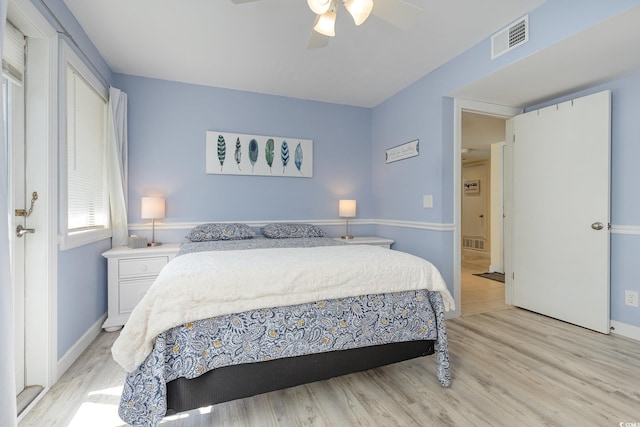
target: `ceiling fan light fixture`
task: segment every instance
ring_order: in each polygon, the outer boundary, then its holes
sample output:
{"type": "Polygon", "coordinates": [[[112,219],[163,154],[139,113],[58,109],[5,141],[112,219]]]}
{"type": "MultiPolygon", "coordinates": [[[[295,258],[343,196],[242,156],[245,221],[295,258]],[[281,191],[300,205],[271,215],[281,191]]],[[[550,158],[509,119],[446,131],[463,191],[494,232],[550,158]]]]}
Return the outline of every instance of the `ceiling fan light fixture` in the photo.
{"type": "Polygon", "coordinates": [[[331,37],[335,37],[335,29],[336,13],[335,9],[320,15],[316,18],[316,22],[313,28],[315,31],[326,36],[331,37]]]}
{"type": "Polygon", "coordinates": [[[332,0],[307,0],[308,5],[312,11],[316,14],[320,15],[324,14],[329,11],[329,10],[331,6],[332,0]]]}
{"type": "Polygon", "coordinates": [[[353,18],[356,26],[358,26],[365,22],[369,16],[373,8],[373,0],[344,0],[343,4],[349,12],[353,18]]]}

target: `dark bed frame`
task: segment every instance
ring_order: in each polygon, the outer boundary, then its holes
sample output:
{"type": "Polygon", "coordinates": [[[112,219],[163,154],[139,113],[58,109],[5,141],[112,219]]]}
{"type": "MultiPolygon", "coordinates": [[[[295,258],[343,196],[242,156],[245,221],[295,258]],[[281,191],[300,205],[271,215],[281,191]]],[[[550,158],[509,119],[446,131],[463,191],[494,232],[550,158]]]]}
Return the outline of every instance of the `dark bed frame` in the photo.
{"type": "Polygon", "coordinates": [[[358,372],[414,358],[434,354],[435,340],[423,340],[397,343],[321,353],[225,367],[214,369],[194,379],[179,378],[167,383],[167,415],[173,414],[198,408],[317,381],[351,373],[358,372]]]}

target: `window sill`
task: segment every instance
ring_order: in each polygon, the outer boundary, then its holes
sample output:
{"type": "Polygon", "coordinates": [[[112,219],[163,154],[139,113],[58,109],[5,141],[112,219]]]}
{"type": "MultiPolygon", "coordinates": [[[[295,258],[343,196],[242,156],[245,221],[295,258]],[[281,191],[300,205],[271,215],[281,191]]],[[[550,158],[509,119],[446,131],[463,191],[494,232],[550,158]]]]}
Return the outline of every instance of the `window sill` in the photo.
{"type": "Polygon", "coordinates": [[[86,245],[110,238],[113,236],[110,228],[106,229],[94,230],[70,233],[61,235],[58,238],[58,242],[62,251],[71,249],[86,245]]]}

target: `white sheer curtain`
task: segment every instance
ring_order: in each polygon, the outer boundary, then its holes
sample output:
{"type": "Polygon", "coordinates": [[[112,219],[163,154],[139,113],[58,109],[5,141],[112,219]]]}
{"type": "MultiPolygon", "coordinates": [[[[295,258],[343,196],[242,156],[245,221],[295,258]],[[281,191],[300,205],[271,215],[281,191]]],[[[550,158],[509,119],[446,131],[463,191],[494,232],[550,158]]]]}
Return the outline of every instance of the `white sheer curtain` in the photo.
{"type": "Polygon", "coordinates": [[[106,149],[108,184],[110,199],[112,238],[112,247],[126,245],[128,241],[127,208],[128,154],[127,119],[127,94],[118,89],[111,87],[109,93],[108,124],[108,135],[106,149]]]}
{"type": "MultiPolygon", "coordinates": [[[[4,218],[0,223],[0,342],[4,348],[0,363],[0,426],[15,426],[17,417],[14,360],[14,342],[13,293],[10,272],[9,231],[8,182],[8,171],[6,155],[7,151],[7,142],[5,141],[4,120],[0,119],[0,212],[4,213],[4,218]]],[[[0,41],[4,35],[8,0],[0,0],[0,41]]],[[[2,104],[0,101],[0,117],[4,117],[2,104]]],[[[2,43],[0,42],[0,59],[2,55],[2,43]]]]}

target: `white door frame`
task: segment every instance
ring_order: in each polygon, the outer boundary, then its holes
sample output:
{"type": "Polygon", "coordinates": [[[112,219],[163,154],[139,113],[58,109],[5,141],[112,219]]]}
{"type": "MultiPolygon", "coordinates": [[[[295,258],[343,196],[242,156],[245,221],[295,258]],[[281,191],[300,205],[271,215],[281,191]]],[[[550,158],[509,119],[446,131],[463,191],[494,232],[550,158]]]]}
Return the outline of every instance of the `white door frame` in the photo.
{"type": "MultiPolygon", "coordinates": [[[[8,155],[10,173],[8,177],[9,189],[9,212],[19,209],[26,209],[25,169],[24,130],[24,87],[6,79],[6,89],[8,94],[6,107],[8,155]]],[[[16,378],[16,394],[21,393],[25,387],[25,288],[25,238],[18,238],[14,231],[18,225],[29,227],[24,218],[13,216],[10,223],[10,232],[9,236],[11,261],[11,277],[14,296],[13,310],[14,314],[14,358],[16,378]]]]}
{"type": "MultiPolygon", "coordinates": [[[[454,296],[456,308],[451,317],[461,316],[461,206],[462,184],[461,180],[462,170],[461,147],[462,149],[462,112],[465,111],[494,116],[507,119],[523,112],[522,108],[508,107],[476,101],[454,98],[454,104],[453,137],[454,135],[453,154],[454,167],[453,174],[453,183],[454,195],[453,199],[454,207],[454,219],[455,223],[454,232],[453,252],[454,268],[454,296]]],[[[511,284],[506,281],[505,288],[506,302],[510,304],[509,293],[509,288],[511,284]]],[[[506,240],[510,237],[505,235],[504,238],[506,240]]]]}
{"type": "Polygon", "coordinates": [[[39,197],[28,225],[36,229],[36,233],[28,236],[26,255],[26,266],[25,289],[27,301],[26,310],[26,384],[36,384],[47,388],[57,381],[57,255],[58,143],[58,110],[57,106],[58,78],[58,33],[40,13],[30,0],[9,0],[7,17],[29,38],[26,78],[27,84],[25,95],[26,108],[27,180],[27,194],[38,190],[39,197]]]}

